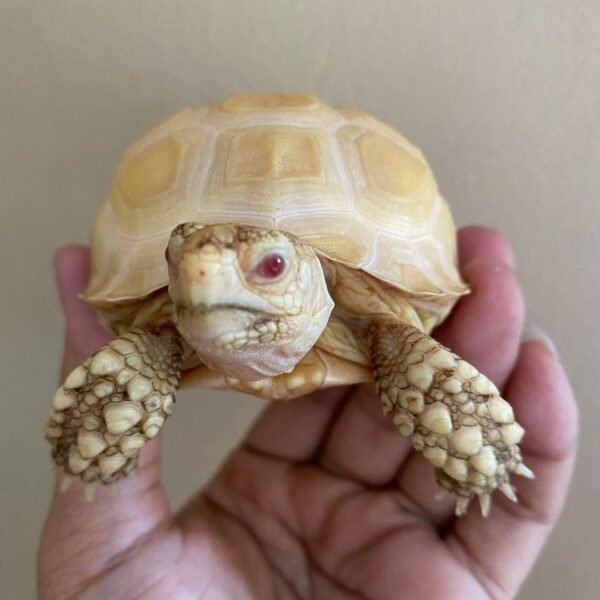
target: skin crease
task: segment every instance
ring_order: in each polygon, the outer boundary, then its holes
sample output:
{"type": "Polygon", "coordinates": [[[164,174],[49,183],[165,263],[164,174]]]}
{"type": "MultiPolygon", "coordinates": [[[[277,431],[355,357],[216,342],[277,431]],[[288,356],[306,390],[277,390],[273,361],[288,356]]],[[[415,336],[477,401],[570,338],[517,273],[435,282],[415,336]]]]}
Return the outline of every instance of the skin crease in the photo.
{"type": "MultiPolygon", "coordinates": [[[[495,493],[490,517],[484,520],[475,504],[465,518],[454,519],[452,498],[436,502],[433,469],[423,458],[414,454],[382,412],[372,386],[331,389],[292,401],[271,404],[208,485],[178,513],[172,514],[160,481],[160,436],[143,451],[137,478],[120,483],[117,496],[97,485],[94,502],[85,502],[82,484],[75,480],[68,491],[55,493],[41,538],[38,561],[39,598],[288,598],[502,599],[514,597],[553,528],[563,504],[575,458],[578,413],[567,377],[550,350],[541,341],[520,342],[524,311],[522,295],[512,270],[514,259],[508,243],[498,234],[485,228],[469,227],[459,233],[460,268],[473,289],[434,335],[490,377],[503,391],[527,433],[522,444],[525,462],[536,472],[536,480],[513,478],[519,498],[518,505],[495,493]]],[[[106,341],[107,335],[98,324],[91,309],[76,297],[88,278],[88,249],[72,246],[59,250],[55,260],[58,285],[67,321],[63,376],[106,341]]]]}

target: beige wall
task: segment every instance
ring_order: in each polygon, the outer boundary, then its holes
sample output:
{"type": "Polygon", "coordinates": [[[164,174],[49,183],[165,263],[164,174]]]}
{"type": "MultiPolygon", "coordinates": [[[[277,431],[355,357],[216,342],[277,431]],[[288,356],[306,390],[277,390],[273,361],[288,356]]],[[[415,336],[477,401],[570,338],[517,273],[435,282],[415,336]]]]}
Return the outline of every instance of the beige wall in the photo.
{"type": "MultiPolygon", "coordinates": [[[[23,599],[33,596],[35,544],[49,496],[48,450],[40,435],[56,380],[62,325],[49,267],[53,249],[61,243],[87,240],[96,205],[101,200],[120,151],[146,129],[182,106],[207,104],[238,90],[296,90],[316,93],[333,103],[358,105],[396,125],[426,151],[460,224],[479,222],[504,230],[515,246],[532,322],[547,330],[555,340],[576,387],[583,416],[579,466],[565,516],[520,596],[524,599],[597,598],[600,585],[597,545],[600,538],[598,469],[600,405],[596,388],[600,342],[599,298],[600,88],[600,4],[596,1],[400,1],[314,0],[230,1],[4,0],[0,9],[0,254],[2,281],[0,367],[3,392],[0,407],[1,478],[0,497],[0,596],[23,599]]],[[[211,394],[195,400],[187,393],[167,429],[166,479],[175,505],[208,476],[260,406],[256,400],[211,394]]]]}

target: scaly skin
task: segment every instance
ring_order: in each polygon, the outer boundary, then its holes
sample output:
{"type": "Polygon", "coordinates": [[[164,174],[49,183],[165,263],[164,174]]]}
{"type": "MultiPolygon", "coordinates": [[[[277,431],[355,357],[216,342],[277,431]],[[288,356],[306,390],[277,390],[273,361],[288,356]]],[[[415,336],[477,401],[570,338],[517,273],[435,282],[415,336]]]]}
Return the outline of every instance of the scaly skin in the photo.
{"type": "Polygon", "coordinates": [[[369,330],[369,339],[375,370],[376,388],[386,414],[390,415],[401,434],[411,439],[412,446],[436,467],[437,482],[457,497],[455,515],[464,514],[472,497],[478,496],[482,512],[487,517],[490,507],[490,494],[498,488],[510,499],[516,502],[516,495],[509,481],[510,474],[515,473],[532,479],[533,472],[523,464],[519,446],[524,430],[515,420],[512,408],[500,395],[495,385],[475,368],[432,338],[412,326],[387,320],[373,322],[369,330]]]}
{"type": "Polygon", "coordinates": [[[204,365],[230,378],[250,382],[290,372],[314,346],[326,325],[334,303],[328,292],[320,261],[313,249],[292,235],[280,231],[234,224],[206,225],[187,223],[176,227],[171,236],[167,253],[169,268],[169,291],[173,304],[173,321],[183,337],[195,351],[204,365]],[[271,276],[260,271],[261,263],[270,256],[281,260],[281,272],[271,276]]]}
{"type": "Polygon", "coordinates": [[[169,328],[157,333],[137,328],[112,340],[70,373],[55,394],[53,406],[46,429],[46,438],[51,445],[53,461],[69,474],[78,476],[85,482],[112,483],[127,475],[136,468],[141,448],[159,432],[166,419],[171,413],[175,390],[179,382],[182,348],[178,333],[169,328]]]}

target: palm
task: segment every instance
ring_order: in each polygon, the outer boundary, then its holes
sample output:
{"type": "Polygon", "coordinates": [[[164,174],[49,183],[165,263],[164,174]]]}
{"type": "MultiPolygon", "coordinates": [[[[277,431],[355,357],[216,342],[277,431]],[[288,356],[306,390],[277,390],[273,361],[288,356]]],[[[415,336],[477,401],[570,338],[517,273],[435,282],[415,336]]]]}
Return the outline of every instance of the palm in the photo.
{"type": "MultiPolygon", "coordinates": [[[[222,473],[205,493],[186,509],[179,520],[183,527],[197,514],[198,507],[209,506],[224,518],[243,523],[241,534],[259,555],[251,572],[263,571],[276,592],[273,597],[333,598],[397,598],[402,588],[406,597],[467,598],[485,597],[483,588],[489,582],[479,582],[465,563],[461,561],[444,531],[453,521],[451,500],[440,502],[432,512],[404,489],[403,468],[413,460],[405,444],[398,444],[406,458],[388,455],[381,467],[389,470],[389,476],[372,478],[366,470],[352,473],[346,468],[361,464],[350,455],[346,466],[328,458],[329,442],[322,439],[324,450],[317,447],[313,456],[295,457],[247,444],[233,455],[222,473]]],[[[377,423],[382,428],[382,437],[394,438],[397,434],[391,426],[377,423]]],[[[313,399],[298,402],[298,410],[309,410],[313,399]]],[[[426,487],[435,493],[432,474],[428,473],[426,487]]],[[[350,428],[331,444],[344,443],[343,436],[353,434],[350,428]]],[[[362,444],[355,448],[356,457],[366,449],[362,444]]],[[[341,416],[332,425],[345,427],[341,416]]],[[[377,405],[371,394],[362,396],[377,405]]],[[[350,448],[356,436],[346,439],[350,448]]],[[[360,401],[355,397],[341,402],[360,401]]],[[[422,464],[424,475],[428,465],[422,464]]]]}
{"type": "MultiPolygon", "coordinates": [[[[460,598],[511,597],[522,581],[558,515],[572,466],[576,416],[568,381],[545,347],[537,342],[519,346],[523,311],[518,287],[506,263],[512,259],[505,242],[486,230],[471,228],[461,234],[463,269],[474,289],[438,333],[439,338],[503,386],[528,432],[523,448],[539,479],[517,482],[522,504],[516,506],[496,496],[491,518],[484,520],[473,506],[467,518],[455,520],[451,497],[437,500],[432,468],[413,453],[382,413],[371,386],[331,390],[269,408],[208,487],[175,516],[170,511],[159,478],[160,441],[152,442],[144,453],[137,479],[121,483],[119,496],[98,488],[94,503],[82,503],[80,484],[56,495],[42,538],[39,571],[41,596],[51,598],[80,594],[95,597],[353,598],[460,598]]],[[[69,325],[65,362],[66,371],[102,344],[105,334],[75,295],[86,279],[87,253],[71,248],[58,259],[59,283],[69,325]]]]}

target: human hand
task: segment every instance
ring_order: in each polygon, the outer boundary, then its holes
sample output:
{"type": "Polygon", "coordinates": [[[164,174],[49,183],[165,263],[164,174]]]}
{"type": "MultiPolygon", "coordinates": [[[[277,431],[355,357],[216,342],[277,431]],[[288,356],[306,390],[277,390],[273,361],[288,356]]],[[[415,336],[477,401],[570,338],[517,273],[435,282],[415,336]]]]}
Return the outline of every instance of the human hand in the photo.
{"type": "MultiPolygon", "coordinates": [[[[437,500],[432,466],[412,451],[407,440],[400,437],[390,420],[383,415],[372,385],[324,390],[300,399],[271,404],[211,482],[176,515],[171,512],[160,479],[160,435],[143,449],[137,477],[120,482],[118,495],[98,484],[93,502],[85,502],[81,482],[75,481],[66,492],[56,491],[41,539],[38,569],[40,598],[328,598],[377,598],[496,599],[513,597],[534,563],[561,510],[573,465],[576,445],[577,413],[569,382],[551,350],[542,341],[521,342],[524,303],[512,269],[513,257],[507,242],[488,229],[471,227],[460,232],[459,242],[462,271],[472,287],[472,294],[463,298],[434,336],[486,374],[501,388],[527,433],[521,445],[525,462],[536,472],[536,480],[515,480],[519,505],[495,493],[490,516],[485,520],[474,507],[460,520],[453,516],[453,498],[437,500]]],[[[88,278],[88,250],[71,246],[56,254],[57,280],[67,322],[62,377],[108,340],[90,308],[77,298],[88,278]]]]}

